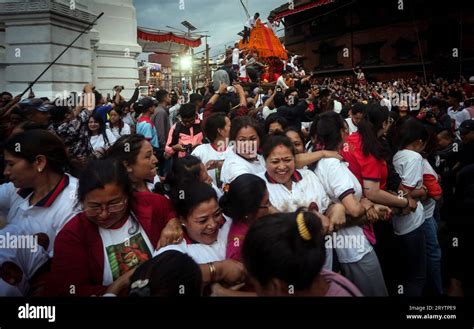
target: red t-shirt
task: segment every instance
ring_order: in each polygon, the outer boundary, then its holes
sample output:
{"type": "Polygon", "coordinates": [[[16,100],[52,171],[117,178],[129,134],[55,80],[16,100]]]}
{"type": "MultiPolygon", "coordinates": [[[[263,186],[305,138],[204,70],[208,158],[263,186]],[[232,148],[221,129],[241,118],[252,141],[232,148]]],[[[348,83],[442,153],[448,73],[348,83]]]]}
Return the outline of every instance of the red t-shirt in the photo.
{"type": "MultiPolygon", "coordinates": [[[[363,180],[368,180],[380,182],[380,189],[385,190],[387,181],[388,171],[386,161],[377,159],[371,155],[365,156],[363,153],[361,138],[360,134],[357,132],[351,135],[347,138],[341,153],[345,161],[349,162],[349,168],[363,188],[363,180]]],[[[363,226],[364,234],[373,246],[376,242],[375,233],[372,224],[363,226]]]]}
{"type": "Polygon", "coordinates": [[[377,159],[371,155],[365,156],[363,153],[360,133],[356,132],[351,135],[347,138],[341,153],[345,161],[349,163],[349,168],[354,175],[359,181],[362,187],[363,185],[363,180],[380,181],[380,189],[385,190],[387,181],[388,171],[386,161],[377,159]]]}

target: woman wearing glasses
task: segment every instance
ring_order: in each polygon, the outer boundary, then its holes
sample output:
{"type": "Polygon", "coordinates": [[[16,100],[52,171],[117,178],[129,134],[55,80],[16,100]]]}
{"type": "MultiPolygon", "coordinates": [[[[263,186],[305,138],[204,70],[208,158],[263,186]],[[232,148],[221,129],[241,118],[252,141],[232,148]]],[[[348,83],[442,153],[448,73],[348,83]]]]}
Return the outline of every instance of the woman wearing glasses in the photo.
{"type": "Polygon", "coordinates": [[[76,216],[59,232],[56,242],[48,292],[54,296],[90,296],[122,291],[129,285],[129,278],[137,266],[150,259],[160,243],[160,235],[170,221],[176,217],[170,201],[158,194],[146,193],[135,194],[131,183],[124,166],[120,162],[109,159],[92,161],[84,170],[79,180],[78,199],[85,211],[76,216]]]}

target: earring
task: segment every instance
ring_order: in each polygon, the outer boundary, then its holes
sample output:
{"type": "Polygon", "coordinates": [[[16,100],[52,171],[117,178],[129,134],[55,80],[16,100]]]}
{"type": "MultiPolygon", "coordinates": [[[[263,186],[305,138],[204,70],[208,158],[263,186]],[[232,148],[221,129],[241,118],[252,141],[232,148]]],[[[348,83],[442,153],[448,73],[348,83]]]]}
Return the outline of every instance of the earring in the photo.
{"type": "Polygon", "coordinates": [[[42,169],[38,168],[38,173],[41,173],[42,171],[42,169]]]}

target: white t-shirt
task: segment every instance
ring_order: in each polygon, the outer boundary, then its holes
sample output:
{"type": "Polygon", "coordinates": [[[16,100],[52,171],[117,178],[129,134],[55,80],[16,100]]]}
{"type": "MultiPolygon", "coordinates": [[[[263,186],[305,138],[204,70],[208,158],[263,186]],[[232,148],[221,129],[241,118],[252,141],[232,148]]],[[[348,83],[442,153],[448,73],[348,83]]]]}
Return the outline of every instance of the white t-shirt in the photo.
{"type": "Polygon", "coordinates": [[[180,104],[177,104],[173,106],[169,109],[169,119],[170,127],[177,123],[178,121],[178,112],[181,106],[180,104]]]}
{"type": "Polygon", "coordinates": [[[154,257],[166,251],[175,250],[189,255],[198,264],[205,264],[211,262],[220,261],[225,260],[226,254],[228,236],[232,222],[232,219],[224,215],[226,221],[219,230],[218,234],[217,241],[210,245],[200,244],[202,243],[191,244],[187,244],[187,242],[183,240],[180,244],[169,245],[156,251],[154,257]]]}
{"type": "Polygon", "coordinates": [[[104,262],[103,285],[108,286],[120,276],[139,265],[152,258],[154,249],[146,233],[138,222],[129,217],[122,227],[115,229],[104,229],[99,227],[99,233],[102,240],[104,251],[104,262]]]}
{"type": "Polygon", "coordinates": [[[453,108],[454,107],[449,107],[451,108],[448,108],[447,114],[453,119],[455,120],[455,129],[458,129],[460,125],[463,121],[471,119],[470,114],[466,109],[461,110],[456,112],[452,110],[453,108]]]}
{"type": "Polygon", "coordinates": [[[345,119],[348,124],[349,130],[349,134],[352,134],[358,131],[358,127],[354,124],[351,117],[345,119]]]}
{"type": "Polygon", "coordinates": [[[312,203],[316,204],[319,212],[324,214],[328,208],[331,202],[322,185],[317,176],[312,171],[305,169],[295,170],[291,191],[286,188],[283,184],[275,183],[270,182],[265,172],[258,174],[259,177],[263,178],[266,183],[272,205],[280,212],[293,212],[302,207],[309,207],[312,203]]]}
{"type": "Polygon", "coordinates": [[[256,20],[252,17],[248,19],[245,25],[245,26],[249,28],[253,28],[256,24],[256,20]]]}
{"type": "Polygon", "coordinates": [[[241,64],[240,68],[239,69],[239,77],[242,78],[247,78],[247,75],[246,66],[241,64]]]}
{"type": "Polygon", "coordinates": [[[157,175],[156,174],[153,180],[153,182],[148,181],[147,180],[146,185],[149,191],[153,192],[156,184],[161,182],[160,177],[157,175]]]}
{"type": "Polygon", "coordinates": [[[280,76],[277,80],[277,81],[276,85],[282,88],[287,89],[289,88],[287,84],[286,86],[285,80],[283,76],[280,76]]]}
{"type": "Polygon", "coordinates": [[[334,112],[339,113],[342,111],[342,105],[339,101],[335,100],[334,101],[334,112]]]}
{"type": "Polygon", "coordinates": [[[265,120],[266,120],[268,116],[272,114],[277,113],[277,108],[271,109],[270,107],[266,106],[264,106],[262,110],[262,115],[265,120]]]}
{"type": "Polygon", "coordinates": [[[69,183],[57,196],[49,207],[33,206],[29,204],[32,193],[24,198],[20,196],[12,183],[0,184],[0,211],[5,212],[7,224],[0,232],[0,236],[4,237],[4,241],[17,241],[18,245],[10,245],[0,248],[0,266],[8,261],[17,265],[24,274],[17,285],[11,285],[0,278],[0,296],[25,296],[29,289],[29,281],[39,268],[45,264],[53,255],[55,238],[64,225],[78,213],[79,209],[75,208],[77,188],[77,179],[68,175],[69,183]],[[40,242],[47,242],[46,246],[40,242]]]}
{"type": "MultiPolygon", "coordinates": [[[[404,186],[410,188],[421,188],[423,181],[423,158],[419,153],[409,150],[401,150],[396,153],[393,159],[394,168],[399,175],[404,186]]],[[[419,227],[424,223],[424,209],[422,203],[418,201],[416,211],[404,216],[394,216],[392,222],[395,235],[402,235],[410,233],[419,227]]]]}
{"type": "MultiPolygon", "coordinates": [[[[324,214],[330,205],[330,200],[317,176],[312,171],[306,169],[296,170],[293,179],[291,192],[283,184],[275,183],[271,183],[267,177],[266,173],[262,173],[257,176],[261,177],[266,183],[267,189],[269,193],[269,199],[272,205],[280,212],[293,212],[302,207],[308,207],[314,203],[316,204],[319,212],[324,214]]],[[[326,247],[326,261],[323,267],[325,269],[331,270],[332,266],[333,256],[332,249],[326,247]]]]}
{"type": "Polygon", "coordinates": [[[136,122],[134,120],[134,118],[133,118],[131,113],[127,113],[122,119],[123,122],[127,124],[131,127],[133,126],[134,127],[136,126],[136,122]]]}
{"type": "Polygon", "coordinates": [[[238,155],[232,150],[227,155],[221,170],[221,180],[223,184],[230,184],[234,179],[243,174],[255,174],[264,173],[266,169],[265,166],[265,161],[261,155],[257,155],[257,160],[253,162],[250,162],[238,155]]]}
{"type": "Polygon", "coordinates": [[[28,236],[29,243],[28,241],[21,246],[12,246],[2,247],[0,250],[0,266],[3,268],[5,263],[12,263],[20,268],[22,276],[15,279],[15,285],[11,284],[12,277],[7,270],[0,278],[0,297],[21,297],[26,296],[30,288],[29,281],[38,269],[49,260],[48,254],[40,247],[34,248],[37,250],[33,250],[32,247],[35,243],[29,233],[22,230],[17,225],[11,224],[0,231],[0,235],[4,238],[4,241],[15,239],[20,240],[27,241],[24,237],[28,236]]]}
{"type": "Polygon", "coordinates": [[[105,150],[115,143],[116,139],[114,135],[111,131],[110,129],[106,129],[106,134],[109,143],[107,144],[102,134],[101,134],[94,136],[90,136],[90,142],[94,151],[103,150],[105,150]]]}
{"type": "Polygon", "coordinates": [[[234,48],[232,54],[232,64],[235,65],[239,65],[239,57],[240,53],[239,48],[234,48]]]}
{"type": "Polygon", "coordinates": [[[386,106],[389,110],[390,112],[391,110],[391,104],[390,100],[386,99],[387,98],[382,98],[380,101],[380,105],[382,106],[386,106]]]}
{"type": "Polygon", "coordinates": [[[110,130],[114,136],[116,141],[118,139],[120,138],[120,137],[125,135],[129,135],[131,134],[131,130],[129,125],[128,124],[124,122],[124,125],[121,130],[117,127],[110,127],[110,123],[107,123],[107,130],[110,130]]]}
{"type": "MultiPolygon", "coordinates": [[[[332,202],[341,204],[341,200],[348,194],[353,194],[358,201],[362,196],[362,187],[357,179],[348,168],[348,163],[332,158],[323,158],[317,164],[315,171],[314,171],[332,202]]],[[[337,230],[336,235],[342,236],[346,240],[351,239],[357,243],[351,248],[344,245],[344,248],[335,247],[338,258],[341,263],[350,263],[357,262],[367,254],[373,250],[363,231],[362,227],[358,226],[352,226],[337,230]]],[[[333,241],[333,245],[337,245],[336,241],[333,241]]]]}
{"type": "MultiPolygon", "coordinates": [[[[214,161],[218,161],[225,160],[228,154],[233,152],[231,148],[227,148],[225,152],[219,152],[213,148],[211,144],[202,144],[193,149],[192,155],[196,156],[202,161],[205,166],[207,162],[214,160],[214,161]]],[[[210,169],[212,170],[208,170],[208,175],[212,178],[213,182],[216,186],[219,186],[220,178],[220,174],[219,170],[215,169],[210,169]]]]}
{"type": "MultiPolygon", "coordinates": [[[[424,209],[424,218],[427,219],[433,217],[436,205],[436,201],[429,197],[427,199],[422,201],[422,202],[424,209]]],[[[423,175],[429,175],[434,176],[438,181],[439,179],[438,175],[435,171],[430,164],[427,159],[423,159],[423,175]]]]}
{"type": "Polygon", "coordinates": [[[18,189],[14,187],[13,183],[8,183],[0,185],[0,210],[7,212],[7,225],[12,224],[19,226],[22,231],[30,232],[28,234],[44,233],[48,235],[50,242],[48,252],[52,257],[53,253],[53,245],[55,237],[66,223],[80,211],[75,206],[77,198],[77,192],[78,180],[67,174],[69,183],[49,207],[42,207],[30,205],[29,201],[33,193],[30,193],[25,199],[18,194],[18,189]]]}

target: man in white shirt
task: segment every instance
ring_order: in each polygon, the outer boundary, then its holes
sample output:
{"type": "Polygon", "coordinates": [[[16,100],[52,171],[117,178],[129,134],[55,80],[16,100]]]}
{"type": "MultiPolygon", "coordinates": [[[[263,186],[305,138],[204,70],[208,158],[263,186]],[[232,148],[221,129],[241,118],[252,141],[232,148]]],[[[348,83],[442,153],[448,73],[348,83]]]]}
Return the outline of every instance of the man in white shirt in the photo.
{"type": "Polygon", "coordinates": [[[469,112],[464,109],[463,108],[460,103],[461,103],[462,99],[462,94],[458,91],[451,91],[448,96],[448,101],[451,106],[448,109],[447,113],[451,118],[451,119],[455,121],[455,129],[458,130],[462,122],[470,119],[470,115],[469,112]]]}
{"type": "Polygon", "coordinates": [[[244,29],[244,36],[243,41],[244,43],[248,43],[250,37],[250,33],[251,29],[255,27],[257,19],[259,18],[260,14],[258,13],[256,13],[253,18],[251,17],[246,23],[244,29]]]}
{"type": "Polygon", "coordinates": [[[283,72],[282,74],[277,80],[276,86],[278,86],[282,88],[284,92],[287,89],[289,89],[289,87],[285,82],[285,80],[288,76],[289,75],[288,72],[283,72]]]}
{"type": "Polygon", "coordinates": [[[275,35],[277,31],[276,29],[279,27],[280,23],[273,20],[273,18],[268,18],[268,22],[266,24],[267,28],[269,28],[275,35]]]}
{"type": "Polygon", "coordinates": [[[363,117],[366,110],[366,105],[362,103],[357,103],[351,107],[350,112],[350,117],[346,119],[345,119],[348,124],[349,130],[349,134],[352,134],[358,131],[358,125],[361,120],[363,117]]]}
{"type": "Polygon", "coordinates": [[[238,43],[235,43],[234,50],[233,48],[232,55],[232,66],[234,71],[238,72],[239,70],[239,63],[240,51],[238,47],[238,43]]]}

